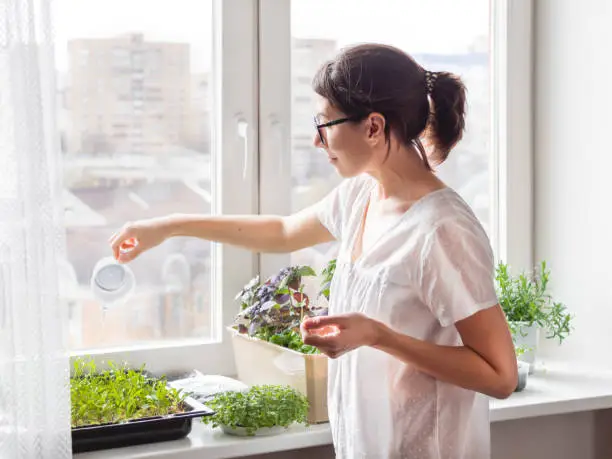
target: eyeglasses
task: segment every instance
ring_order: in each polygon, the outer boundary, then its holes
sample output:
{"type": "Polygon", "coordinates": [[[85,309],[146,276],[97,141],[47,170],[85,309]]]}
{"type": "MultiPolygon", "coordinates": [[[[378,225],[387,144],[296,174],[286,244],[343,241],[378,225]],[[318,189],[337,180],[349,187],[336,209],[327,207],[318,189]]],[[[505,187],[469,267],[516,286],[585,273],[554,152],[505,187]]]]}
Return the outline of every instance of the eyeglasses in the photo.
{"type": "Polygon", "coordinates": [[[314,119],[314,123],[318,133],[320,140],[323,145],[326,145],[326,142],[322,133],[321,129],[324,128],[329,127],[351,121],[359,121],[363,119],[363,116],[354,116],[342,118],[334,120],[324,123],[319,123],[318,117],[315,114],[314,119]]]}

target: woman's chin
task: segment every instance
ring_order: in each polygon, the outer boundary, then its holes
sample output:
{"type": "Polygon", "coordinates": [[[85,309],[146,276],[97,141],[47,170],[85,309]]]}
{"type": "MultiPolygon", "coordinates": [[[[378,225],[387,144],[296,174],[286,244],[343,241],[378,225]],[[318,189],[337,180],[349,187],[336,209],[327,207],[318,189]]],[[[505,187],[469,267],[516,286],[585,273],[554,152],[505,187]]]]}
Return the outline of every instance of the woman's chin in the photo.
{"type": "Polygon", "coordinates": [[[337,163],[333,163],[337,173],[343,178],[346,179],[355,177],[359,175],[359,171],[357,171],[352,169],[348,169],[343,167],[336,162],[337,163]]]}

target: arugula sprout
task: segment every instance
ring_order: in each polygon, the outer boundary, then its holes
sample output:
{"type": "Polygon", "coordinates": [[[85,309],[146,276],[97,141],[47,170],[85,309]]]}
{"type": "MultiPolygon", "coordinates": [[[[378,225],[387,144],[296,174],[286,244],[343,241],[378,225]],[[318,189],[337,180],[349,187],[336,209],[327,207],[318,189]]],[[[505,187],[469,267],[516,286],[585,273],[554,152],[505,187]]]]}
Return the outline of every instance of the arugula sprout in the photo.
{"type": "Polygon", "coordinates": [[[144,366],[139,369],[131,369],[126,365],[118,366],[113,362],[109,362],[109,369],[98,372],[94,360],[86,361],[80,357],[74,361],[73,374],[70,379],[71,399],[71,427],[77,427],[113,423],[120,423],[135,419],[179,413],[184,411],[184,400],[187,394],[177,389],[169,387],[165,378],[150,378],[144,372],[144,366]]]}

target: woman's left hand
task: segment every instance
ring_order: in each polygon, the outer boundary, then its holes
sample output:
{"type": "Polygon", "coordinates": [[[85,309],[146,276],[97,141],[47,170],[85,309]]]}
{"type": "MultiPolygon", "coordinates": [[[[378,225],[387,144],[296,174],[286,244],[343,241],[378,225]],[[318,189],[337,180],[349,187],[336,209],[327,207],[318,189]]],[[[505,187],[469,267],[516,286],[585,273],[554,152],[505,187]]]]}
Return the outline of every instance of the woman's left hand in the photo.
{"type": "Polygon", "coordinates": [[[363,346],[373,346],[378,342],[384,327],[381,323],[363,314],[357,313],[341,314],[343,315],[310,317],[305,319],[301,325],[301,332],[304,343],[316,347],[323,353],[331,358],[336,358],[345,353],[363,346]]]}

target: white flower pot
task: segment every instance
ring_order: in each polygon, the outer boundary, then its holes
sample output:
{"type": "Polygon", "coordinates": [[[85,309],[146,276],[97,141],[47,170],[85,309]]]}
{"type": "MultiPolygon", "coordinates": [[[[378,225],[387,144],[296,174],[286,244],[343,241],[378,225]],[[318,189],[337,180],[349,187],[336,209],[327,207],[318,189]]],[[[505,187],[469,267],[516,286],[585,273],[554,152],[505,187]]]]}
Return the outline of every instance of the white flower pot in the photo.
{"type": "Polygon", "coordinates": [[[535,367],[537,348],[540,330],[537,324],[528,325],[528,322],[514,322],[516,327],[515,340],[515,346],[529,349],[520,356],[518,360],[529,364],[529,374],[533,374],[535,367]]]}
{"type": "Polygon", "coordinates": [[[526,362],[518,361],[518,382],[516,387],[515,392],[520,392],[524,390],[527,384],[528,375],[529,373],[529,369],[530,365],[526,362]]]}

